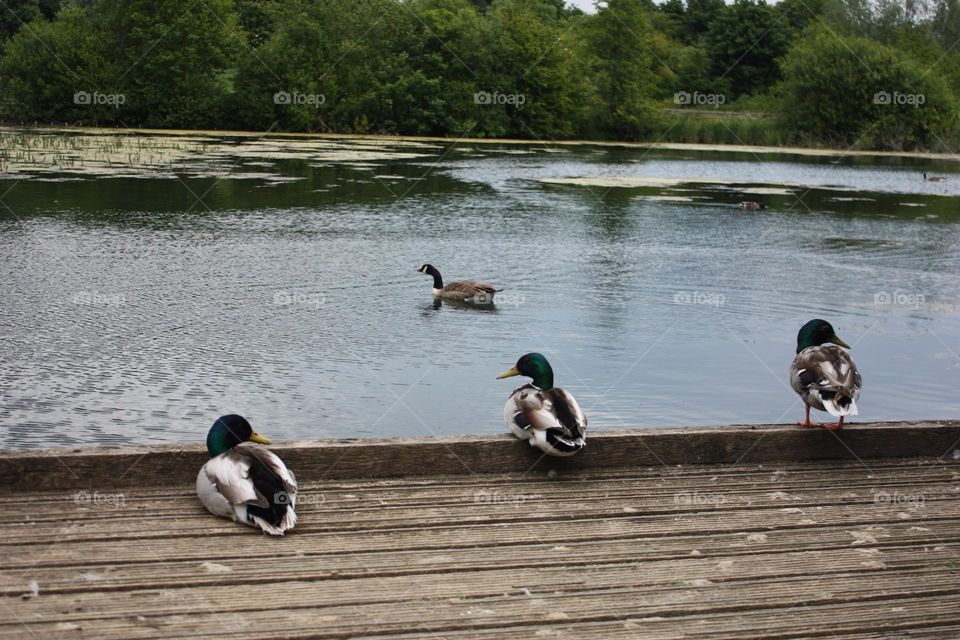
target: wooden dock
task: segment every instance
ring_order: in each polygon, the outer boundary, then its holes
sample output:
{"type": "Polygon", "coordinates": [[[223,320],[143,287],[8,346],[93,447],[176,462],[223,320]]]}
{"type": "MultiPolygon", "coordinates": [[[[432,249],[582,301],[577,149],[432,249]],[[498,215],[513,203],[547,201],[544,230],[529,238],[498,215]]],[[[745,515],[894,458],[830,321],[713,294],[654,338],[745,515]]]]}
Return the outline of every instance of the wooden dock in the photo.
{"type": "Polygon", "coordinates": [[[206,513],[194,497],[193,481],[204,455],[199,445],[0,453],[0,639],[146,638],[693,638],[716,639],[805,638],[960,638],[960,421],[853,425],[839,434],[780,426],[594,432],[584,453],[570,460],[542,459],[524,444],[499,436],[394,440],[291,443],[273,446],[301,478],[300,524],[290,535],[275,539],[206,513]]]}

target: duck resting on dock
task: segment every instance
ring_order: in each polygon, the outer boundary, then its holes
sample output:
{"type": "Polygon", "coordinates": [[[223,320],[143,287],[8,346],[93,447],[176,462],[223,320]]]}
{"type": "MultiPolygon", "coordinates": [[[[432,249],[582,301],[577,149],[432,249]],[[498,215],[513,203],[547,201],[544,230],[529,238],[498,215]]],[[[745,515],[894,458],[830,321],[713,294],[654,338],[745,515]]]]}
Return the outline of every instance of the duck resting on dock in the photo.
{"type": "Polygon", "coordinates": [[[248,421],[241,416],[232,414],[219,417],[208,433],[206,442],[210,458],[200,470],[196,483],[198,498],[211,513],[263,530],[270,535],[281,535],[295,526],[297,519],[295,511],[298,482],[278,456],[266,449],[248,443],[270,444],[269,440],[254,432],[248,421]]]}
{"type": "Polygon", "coordinates": [[[758,211],[766,208],[766,205],[762,203],[754,201],[743,201],[739,203],[739,207],[747,211],[758,211]]]}
{"type": "Polygon", "coordinates": [[[842,429],[845,417],[858,414],[857,402],[862,386],[862,379],[848,351],[849,345],[840,339],[831,325],[823,319],[815,319],[806,323],[799,331],[797,341],[797,354],[790,367],[790,382],[793,389],[798,393],[805,403],[805,419],[799,425],[806,427],[820,426],[832,430],[842,429]],[[826,412],[839,419],[836,423],[819,425],[810,421],[810,407],[826,412]],[[829,342],[834,344],[824,345],[829,342]]]}
{"type": "Polygon", "coordinates": [[[444,285],[440,272],[432,264],[424,264],[418,271],[433,277],[433,285],[432,292],[434,297],[443,299],[469,303],[490,305],[494,303],[494,294],[502,290],[492,285],[471,280],[455,281],[444,285]]]}
{"type": "Polygon", "coordinates": [[[515,366],[499,375],[498,379],[520,375],[531,378],[532,382],[515,389],[510,395],[504,408],[504,417],[507,425],[513,434],[549,455],[564,457],[573,455],[584,447],[587,421],[573,396],[564,390],[553,386],[553,371],[547,359],[540,353],[527,353],[518,360],[515,366]]]}
{"type": "Polygon", "coordinates": [[[946,176],[938,175],[929,175],[924,171],[922,174],[924,180],[932,182],[940,182],[946,180],[946,176]]]}

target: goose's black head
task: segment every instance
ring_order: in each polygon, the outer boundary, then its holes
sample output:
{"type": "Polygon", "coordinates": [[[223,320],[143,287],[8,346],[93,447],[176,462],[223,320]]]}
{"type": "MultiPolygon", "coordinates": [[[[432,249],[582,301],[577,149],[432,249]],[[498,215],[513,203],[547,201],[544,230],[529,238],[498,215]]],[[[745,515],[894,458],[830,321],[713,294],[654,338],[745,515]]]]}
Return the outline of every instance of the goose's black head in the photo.
{"type": "Polygon", "coordinates": [[[222,416],[216,420],[208,433],[206,443],[210,457],[214,457],[223,453],[244,442],[250,441],[269,445],[271,441],[256,433],[246,419],[239,415],[230,414],[222,416]]]}
{"type": "Polygon", "coordinates": [[[440,289],[443,288],[442,279],[439,271],[432,265],[428,263],[423,265],[418,271],[425,274],[432,276],[434,280],[434,288],[440,289]]]}
{"type": "Polygon", "coordinates": [[[818,346],[827,343],[832,343],[847,348],[851,347],[838,337],[834,329],[830,323],[821,319],[813,319],[802,326],[798,333],[797,342],[797,353],[812,346],[818,346]]]}

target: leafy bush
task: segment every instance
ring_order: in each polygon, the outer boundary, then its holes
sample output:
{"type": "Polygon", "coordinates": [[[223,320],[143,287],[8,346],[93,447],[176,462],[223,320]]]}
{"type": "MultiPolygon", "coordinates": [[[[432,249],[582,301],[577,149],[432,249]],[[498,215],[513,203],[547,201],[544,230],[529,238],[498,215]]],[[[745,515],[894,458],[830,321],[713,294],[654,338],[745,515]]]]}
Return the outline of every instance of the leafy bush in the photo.
{"type": "Polygon", "coordinates": [[[824,26],[811,28],[792,48],[783,61],[784,76],[782,109],[789,128],[814,140],[834,145],[902,149],[941,146],[941,141],[954,133],[957,114],[956,100],[945,82],[899,52],[867,38],[839,36],[824,26]]]}

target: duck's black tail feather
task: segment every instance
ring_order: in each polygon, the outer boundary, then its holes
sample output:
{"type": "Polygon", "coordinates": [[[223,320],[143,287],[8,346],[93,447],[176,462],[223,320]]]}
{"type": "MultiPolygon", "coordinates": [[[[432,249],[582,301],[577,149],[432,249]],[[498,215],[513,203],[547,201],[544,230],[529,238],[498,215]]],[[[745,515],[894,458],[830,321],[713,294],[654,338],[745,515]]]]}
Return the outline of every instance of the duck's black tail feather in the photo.
{"type": "Polygon", "coordinates": [[[278,477],[262,462],[253,457],[250,468],[250,478],[258,492],[267,498],[267,506],[261,506],[254,504],[249,504],[247,510],[248,514],[258,517],[275,527],[279,527],[291,506],[291,499],[282,480],[278,477]]]}

